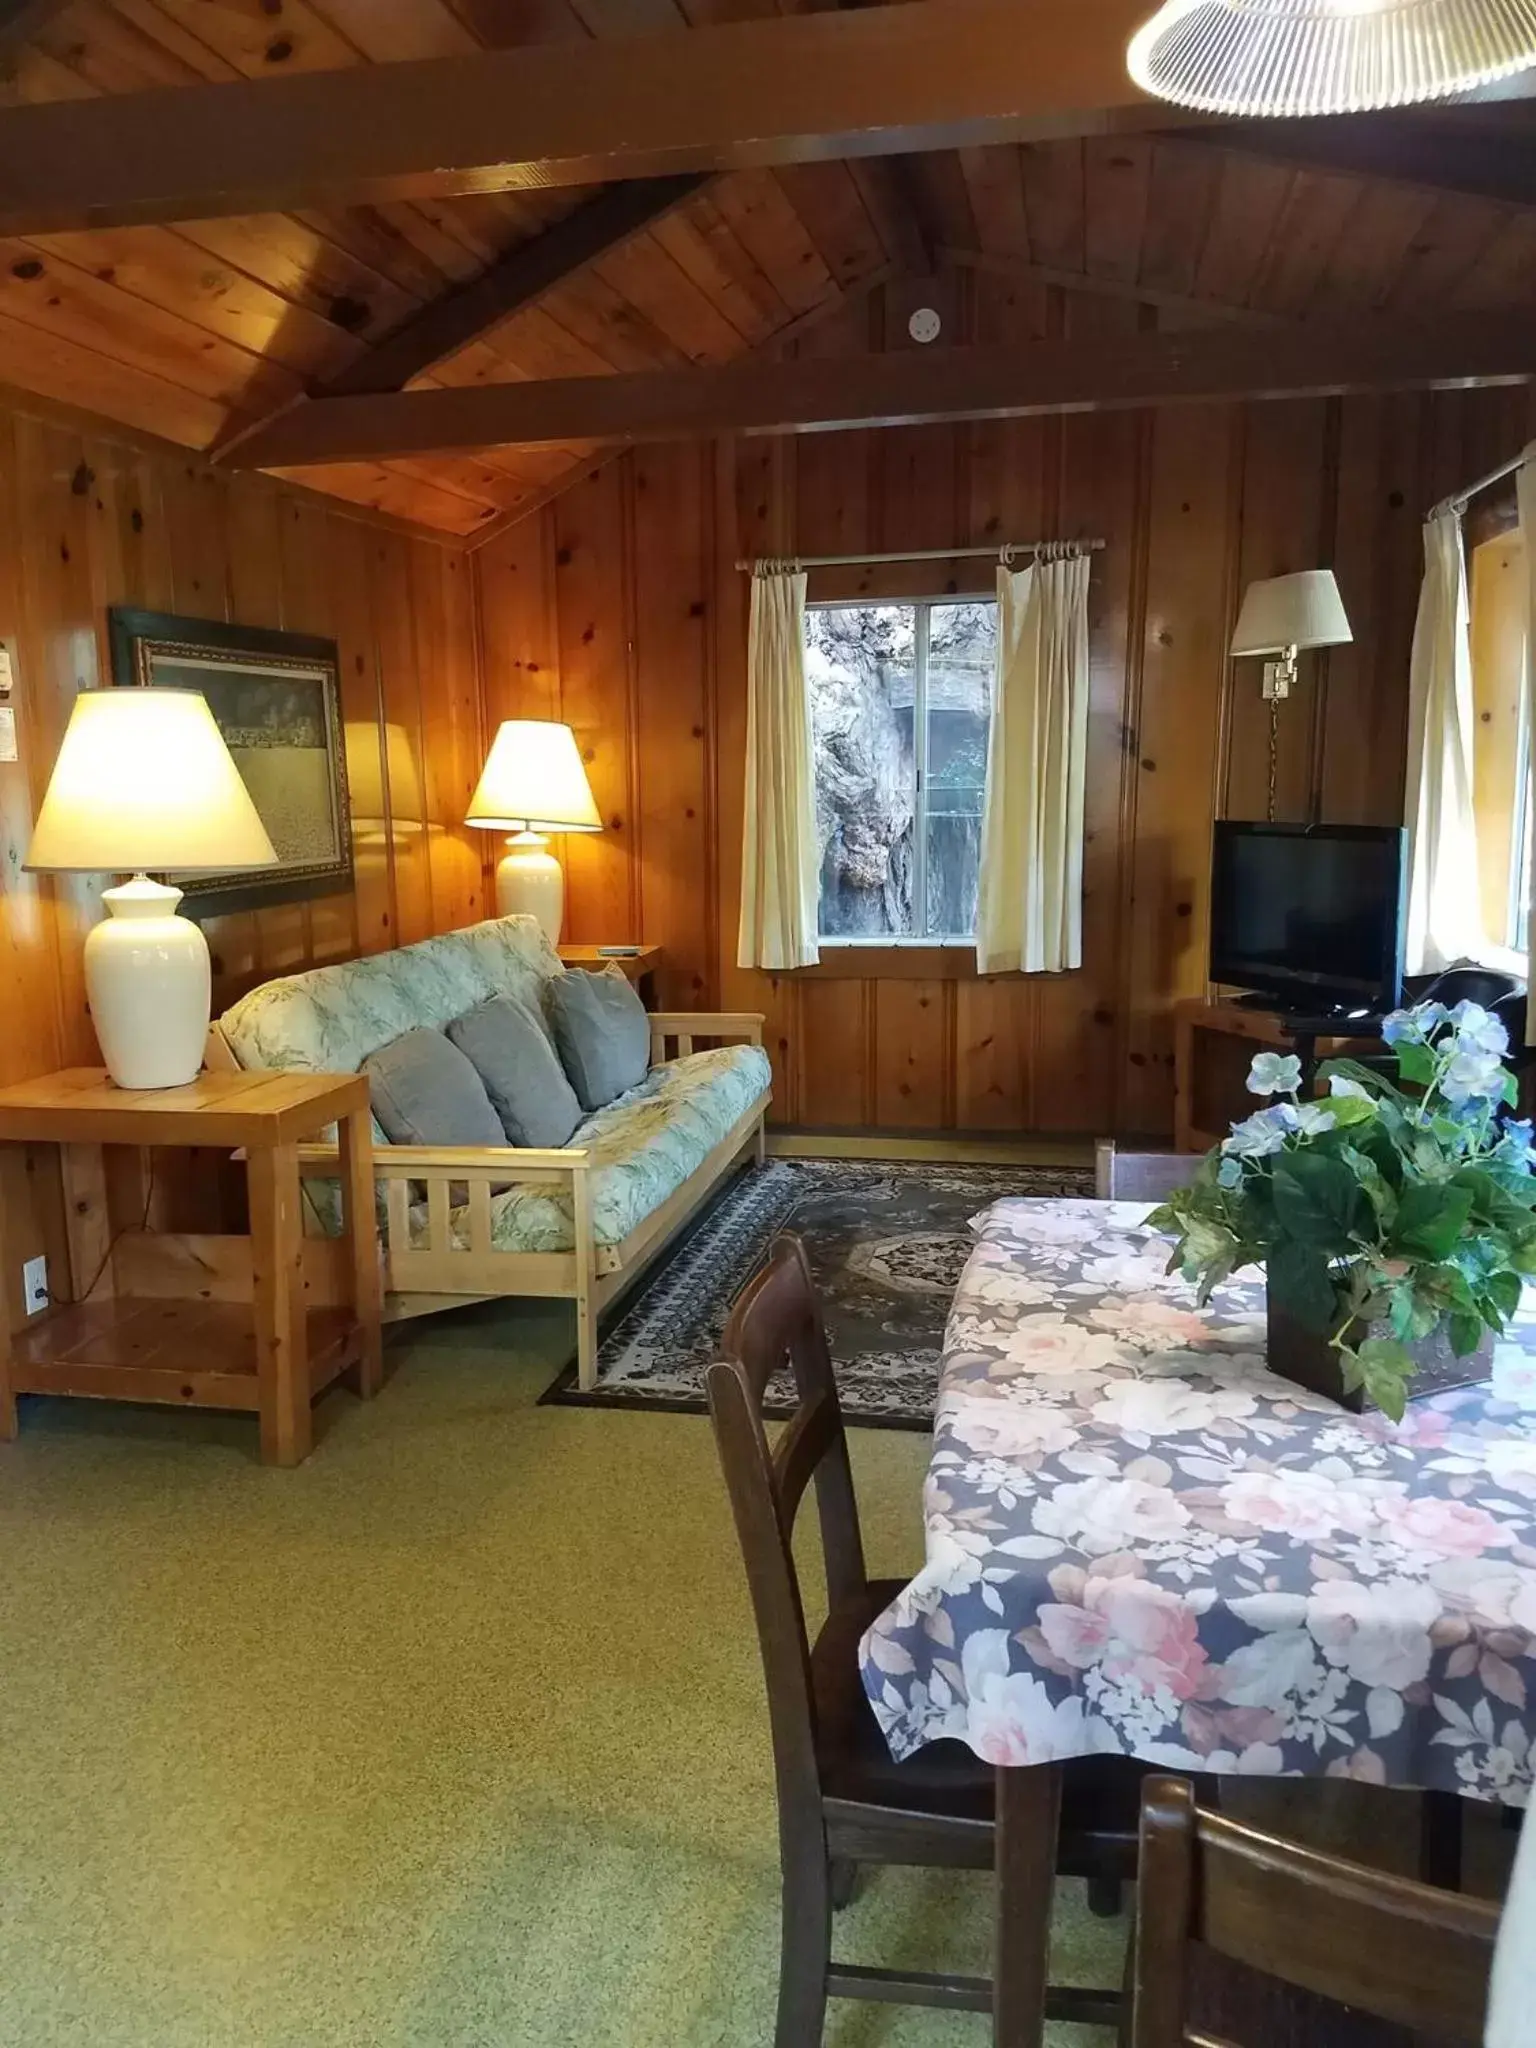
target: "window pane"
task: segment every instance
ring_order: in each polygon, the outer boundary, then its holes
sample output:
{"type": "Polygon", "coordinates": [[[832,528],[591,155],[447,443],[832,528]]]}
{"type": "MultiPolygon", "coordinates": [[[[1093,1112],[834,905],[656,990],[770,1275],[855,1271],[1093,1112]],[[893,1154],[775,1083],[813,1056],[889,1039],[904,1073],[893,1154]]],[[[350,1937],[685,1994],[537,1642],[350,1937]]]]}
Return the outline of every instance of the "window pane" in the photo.
{"type": "Polygon", "coordinates": [[[989,601],[931,606],[927,668],[927,744],[925,784],[927,933],[934,937],[972,937],[975,931],[980,838],[996,636],[996,606],[989,601]]]}
{"type": "Polygon", "coordinates": [[[821,860],[820,933],[828,937],[892,937],[914,935],[915,685],[915,609],[907,605],[842,607],[811,610],[806,613],[806,667],[815,754],[817,828],[821,860]]]}

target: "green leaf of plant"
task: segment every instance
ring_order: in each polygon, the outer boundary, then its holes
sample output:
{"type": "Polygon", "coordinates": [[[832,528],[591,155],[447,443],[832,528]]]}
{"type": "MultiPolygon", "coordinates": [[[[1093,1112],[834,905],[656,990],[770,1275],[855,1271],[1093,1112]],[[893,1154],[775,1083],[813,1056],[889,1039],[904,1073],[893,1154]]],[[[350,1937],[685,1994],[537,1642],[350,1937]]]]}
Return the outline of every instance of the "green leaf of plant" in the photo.
{"type": "Polygon", "coordinates": [[[1408,1382],[1392,1373],[1367,1373],[1364,1377],[1365,1390],[1375,1406],[1393,1422],[1400,1422],[1406,1410],[1408,1382]]]}
{"type": "Polygon", "coordinates": [[[1392,1104],[1383,1104],[1382,1114],[1370,1124],[1357,1127],[1351,1133],[1352,1145],[1373,1161],[1388,1185],[1395,1189],[1402,1187],[1405,1173],[1404,1159],[1400,1144],[1408,1126],[1392,1104]]]}
{"type": "Polygon", "coordinates": [[[1338,1301],[1326,1258],[1315,1248],[1293,1240],[1284,1240],[1271,1247],[1266,1260],[1267,1288],[1276,1303],[1305,1326],[1320,1333],[1330,1333],[1337,1319],[1338,1301]]]}
{"type": "Polygon", "coordinates": [[[1346,1057],[1330,1059],[1321,1063],[1317,1070],[1318,1079],[1325,1085],[1334,1075],[1352,1080],[1369,1089],[1377,1098],[1403,1105],[1406,1100],[1387,1075],[1358,1061],[1346,1057]]]}
{"type": "Polygon", "coordinates": [[[1445,1258],[1461,1236],[1471,1213],[1473,1196],[1471,1189],[1448,1182],[1440,1184],[1416,1184],[1405,1188],[1400,1198],[1390,1242],[1392,1251],[1407,1257],[1445,1258]]]}
{"type": "Polygon", "coordinates": [[[1349,1096],[1336,1096],[1328,1099],[1327,1106],[1334,1117],[1337,1129],[1345,1129],[1376,1119],[1377,1111],[1375,1103],[1359,1097],[1349,1096]]]}
{"type": "Polygon", "coordinates": [[[1359,1347],[1358,1356],[1364,1387],[1371,1400],[1394,1421],[1400,1420],[1405,1409],[1407,1387],[1414,1370],[1413,1359],[1403,1344],[1394,1339],[1370,1337],[1359,1347]]]}
{"type": "Polygon", "coordinates": [[[1437,1063],[1433,1054],[1426,1045],[1408,1042],[1395,1047],[1400,1078],[1421,1086],[1428,1086],[1435,1077],[1437,1063]]]}
{"type": "Polygon", "coordinates": [[[1395,1217],[1397,1204],[1395,1193],[1370,1154],[1354,1143],[1345,1143],[1340,1150],[1340,1158],[1355,1176],[1375,1211],[1379,1225],[1385,1230],[1395,1217]]]}
{"type": "Polygon", "coordinates": [[[1369,1228],[1369,1204],[1358,1182],[1342,1159],[1316,1150],[1287,1153],[1274,1168],[1273,1192],[1276,1223],[1291,1238],[1341,1254],[1351,1249],[1355,1233],[1369,1228]]]}
{"type": "Polygon", "coordinates": [[[1519,1307],[1523,1290],[1519,1274],[1505,1268],[1489,1274],[1485,1283],[1485,1290],[1506,1319],[1514,1315],[1519,1307]]]}
{"type": "Polygon", "coordinates": [[[1404,1280],[1394,1286],[1391,1293],[1390,1318],[1394,1334],[1401,1341],[1405,1341],[1412,1336],[1415,1304],[1411,1282],[1404,1280]]]}
{"type": "Polygon", "coordinates": [[[1466,1358],[1476,1351],[1483,1335],[1484,1325],[1480,1315],[1465,1311],[1457,1311],[1450,1316],[1448,1329],[1451,1348],[1456,1358],[1466,1358]]]}

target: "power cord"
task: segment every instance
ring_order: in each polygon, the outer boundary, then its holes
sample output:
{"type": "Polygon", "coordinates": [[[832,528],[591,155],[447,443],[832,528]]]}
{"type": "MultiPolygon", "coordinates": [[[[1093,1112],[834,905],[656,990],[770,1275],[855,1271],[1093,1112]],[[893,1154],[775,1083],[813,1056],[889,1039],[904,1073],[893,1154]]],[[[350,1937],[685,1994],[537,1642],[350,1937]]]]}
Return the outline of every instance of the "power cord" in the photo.
{"type": "Polygon", "coordinates": [[[86,1305],[103,1277],[118,1245],[124,1237],[132,1232],[142,1233],[147,1230],[156,1184],[156,1169],[151,1155],[142,1214],[137,1225],[127,1224],[122,1226],[112,1236],[89,1284],[81,1294],[61,1298],[49,1290],[46,1297],[48,1305],[64,1307],[86,1305]]]}
{"type": "MultiPolygon", "coordinates": [[[[59,1296],[49,1289],[44,1297],[49,1307],[81,1306],[87,1304],[102,1279],[117,1247],[124,1237],[132,1233],[142,1233],[147,1230],[156,1184],[156,1168],[151,1155],[143,1208],[138,1224],[124,1224],[114,1233],[88,1285],[82,1293],[72,1296],[59,1296]]],[[[328,1234],[325,1220],[305,1180],[301,1178],[300,1187],[302,1201],[308,1206],[322,1234],[328,1234]]]]}

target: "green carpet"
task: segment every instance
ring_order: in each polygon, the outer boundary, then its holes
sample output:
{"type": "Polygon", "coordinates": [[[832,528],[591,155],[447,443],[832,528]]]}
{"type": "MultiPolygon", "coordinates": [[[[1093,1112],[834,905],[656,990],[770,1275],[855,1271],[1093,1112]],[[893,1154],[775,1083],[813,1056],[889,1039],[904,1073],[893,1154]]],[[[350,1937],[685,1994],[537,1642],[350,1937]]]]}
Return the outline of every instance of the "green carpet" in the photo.
{"type": "MultiPolygon", "coordinates": [[[[316,1454],[295,1473],[256,1464],[254,1425],[242,1419],[28,1400],[18,1443],[0,1449],[0,2035],[9,2048],[522,2048],[756,2048],[771,2038],[777,1952],[777,1874],[768,1737],[749,1611],[706,1423],[701,1418],[535,1406],[568,1338],[563,1312],[502,1305],[412,1325],[385,1392],[367,1408],[337,1391],[322,1406],[316,1454]]],[[[986,1970],[989,1900],[982,1877],[886,1871],[838,1923],[850,1960],[986,1970]]],[[[902,1573],[918,1561],[922,1437],[859,1430],[852,1441],[872,1571],[902,1573]]],[[[988,2040],[985,2018],[833,2004],[828,2048],[930,2048],[988,2040]]],[[[1070,1884],[1058,1908],[1056,1974],[1064,1981],[1116,1981],[1121,1929],[1090,1920],[1070,1884]]],[[[1061,2027],[1053,2042],[1103,2045],[1106,2034],[1061,2027]]]]}

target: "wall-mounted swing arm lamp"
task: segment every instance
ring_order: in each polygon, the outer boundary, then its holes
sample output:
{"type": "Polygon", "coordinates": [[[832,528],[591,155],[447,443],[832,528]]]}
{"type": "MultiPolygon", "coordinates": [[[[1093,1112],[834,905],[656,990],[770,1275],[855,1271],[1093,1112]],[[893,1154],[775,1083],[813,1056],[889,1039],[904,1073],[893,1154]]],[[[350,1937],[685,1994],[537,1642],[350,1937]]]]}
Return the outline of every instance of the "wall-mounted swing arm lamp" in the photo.
{"type": "Polygon", "coordinates": [[[1289,697],[1297,679],[1297,657],[1301,650],[1351,643],[1353,635],[1332,571],[1312,569],[1253,582],[1246,589],[1230,647],[1232,657],[1266,656],[1261,693],[1270,706],[1268,817],[1274,819],[1278,729],[1277,705],[1289,697]]]}
{"type": "Polygon", "coordinates": [[[1230,646],[1231,656],[1276,656],[1265,664],[1263,694],[1266,701],[1285,700],[1296,682],[1298,651],[1352,642],[1352,632],[1331,570],[1311,570],[1253,582],[1247,587],[1230,646]]]}

